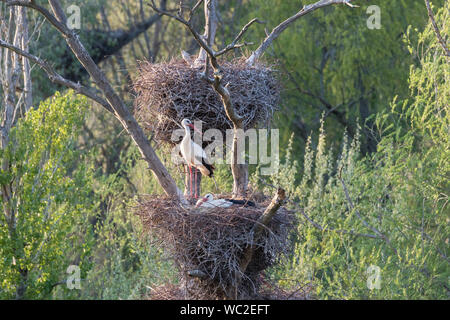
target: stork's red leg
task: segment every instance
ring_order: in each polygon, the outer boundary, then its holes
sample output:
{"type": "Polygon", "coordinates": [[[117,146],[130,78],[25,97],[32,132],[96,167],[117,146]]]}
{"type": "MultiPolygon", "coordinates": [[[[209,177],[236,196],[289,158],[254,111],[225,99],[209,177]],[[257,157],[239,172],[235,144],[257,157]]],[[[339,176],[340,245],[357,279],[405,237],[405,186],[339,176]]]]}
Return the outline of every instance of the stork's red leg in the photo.
{"type": "Polygon", "coordinates": [[[198,194],[197,185],[197,168],[194,168],[194,197],[196,200],[198,196],[197,192],[198,194]]]}
{"type": "Polygon", "coordinates": [[[190,191],[190,197],[192,200],[192,170],[190,165],[188,165],[189,167],[189,175],[190,191]]]}

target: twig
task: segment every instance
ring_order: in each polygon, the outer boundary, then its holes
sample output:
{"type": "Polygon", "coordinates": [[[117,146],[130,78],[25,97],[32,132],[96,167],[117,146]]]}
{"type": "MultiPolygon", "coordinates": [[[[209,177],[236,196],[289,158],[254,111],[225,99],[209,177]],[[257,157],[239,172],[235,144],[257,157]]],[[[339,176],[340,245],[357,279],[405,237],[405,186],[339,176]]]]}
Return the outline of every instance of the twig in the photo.
{"type": "Polygon", "coordinates": [[[223,49],[219,51],[215,54],[216,56],[217,57],[224,54],[229,51],[239,47],[241,47],[245,45],[249,45],[251,43],[237,44],[237,43],[243,36],[250,26],[254,23],[264,24],[265,22],[258,20],[260,19],[254,18],[243,27],[239,33],[232,42],[223,49]]]}
{"type": "Polygon", "coordinates": [[[442,36],[435,20],[435,18],[429,2],[429,0],[425,0],[425,2],[427,9],[428,15],[430,19],[435,33],[438,39],[438,41],[442,47],[447,58],[450,58],[450,52],[442,36]]]}
{"type": "Polygon", "coordinates": [[[341,172],[339,172],[339,179],[341,182],[345,195],[350,207],[355,213],[365,226],[371,230],[380,237],[385,240],[385,241],[393,250],[397,255],[397,251],[395,247],[393,247],[388,237],[382,233],[376,228],[367,223],[358,210],[355,208],[353,203],[349,195],[349,193],[344,181],[341,176],[341,172]]]}
{"type": "Polygon", "coordinates": [[[191,10],[191,18],[193,14],[196,10],[201,4],[203,1],[204,0],[198,0],[196,4],[195,4],[191,10]]]}
{"type": "Polygon", "coordinates": [[[253,65],[260,57],[276,38],[278,38],[283,31],[288,28],[288,26],[297,20],[305,15],[318,9],[326,6],[338,4],[344,4],[349,6],[353,8],[358,6],[350,4],[351,0],[321,0],[316,3],[304,6],[301,10],[294,15],[285,20],[275,27],[272,31],[264,40],[261,44],[250,56],[246,61],[249,65],[253,65]]]}
{"type": "Polygon", "coordinates": [[[246,270],[253,257],[256,248],[256,244],[260,237],[263,231],[264,227],[266,227],[280,207],[281,207],[284,202],[286,197],[284,189],[279,188],[276,194],[269,205],[261,216],[251,229],[250,233],[253,234],[253,245],[248,246],[243,252],[241,260],[239,266],[240,274],[236,275],[238,279],[237,283],[235,288],[239,287],[241,276],[246,270]]]}
{"type": "Polygon", "coordinates": [[[94,93],[92,88],[86,87],[78,83],[69,80],[63,77],[54,70],[46,61],[26,52],[19,48],[0,39],[0,46],[9,49],[22,56],[37,64],[47,73],[49,80],[54,83],[62,85],[70,88],[81,94],[86,96],[97,102],[101,105],[107,110],[112,113],[114,112],[108,102],[94,93]]]}

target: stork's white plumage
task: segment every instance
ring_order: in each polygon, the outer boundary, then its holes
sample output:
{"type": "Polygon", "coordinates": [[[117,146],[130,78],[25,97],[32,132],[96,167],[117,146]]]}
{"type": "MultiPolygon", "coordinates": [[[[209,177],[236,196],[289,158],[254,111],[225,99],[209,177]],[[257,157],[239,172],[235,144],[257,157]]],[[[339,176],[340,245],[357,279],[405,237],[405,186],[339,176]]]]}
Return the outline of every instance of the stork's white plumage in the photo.
{"type": "Polygon", "coordinates": [[[189,166],[197,168],[204,175],[209,177],[213,177],[213,170],[215,169],[213,165],[209,164],[210,162],[207,157],[205,152],[199,145],[192,141],[189,127],[198,131],[194,126],[189,119],[184,119],[181,123],[185,130],[185,135],[180,145],[180,151],[184,159],[189,166]]]}
{"type": "Polygon", "coordinates": [[[196,204],[196,207],[209,208],[217,208],[215,207],[225,208],[229,207],[233,205],[233,202],[231,202],[226,199],[214,199],[212,194],[208,192],[203,198],[198,200],[196,204]]]}
{"type": "Polygon", "coordinates": [[[193,58],[190,54],[183,50],[181,50],[181,55],[183,59],[188,65],[192,67],[193,65],[193,58]]]}
{"type": "Polygon", "coordinates": [[[239,206],[244,206],[249,207],[247,206],[255,207],[255,203],[252,201],[247,200],[225,199],[214,199],[213,194],[209,193],[202,198],[197,201],[196,206],[196,207],[209,208],[219,207],[222,208],[226,208],[230,207],[234,205],[239,206]]]}

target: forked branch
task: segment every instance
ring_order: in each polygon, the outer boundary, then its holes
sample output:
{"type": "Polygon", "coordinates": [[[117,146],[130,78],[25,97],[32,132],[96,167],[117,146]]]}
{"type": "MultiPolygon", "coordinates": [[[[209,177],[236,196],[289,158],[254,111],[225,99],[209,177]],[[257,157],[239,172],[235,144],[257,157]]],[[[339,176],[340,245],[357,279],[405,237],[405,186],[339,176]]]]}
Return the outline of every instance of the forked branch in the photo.
{"type": "Polygon", "coordinates": [[[244,273],[252,259],[254,252],[256,248],[256,244],[261,236],[263,231],[268,225],[278,210],[283,204],[286,198],[285,191],[284,189],[279,188],[276,193],[271,202],[264,212],[252,228],[250,232],[253,234],[253,245],[248,247],[244,250],[240,265],[241,272],[244,273]]]}
{"type": "Polygon", "coordinates": [[[429,0],[425,0],[425,2],[427,9],[428,15],[430,19],[435,33],[438,40],[438,41],[442,47],[447,58],[450,58],[450,52],[444,40],[438,27],[432,10],[430,5],[429,0]]]}
{"type": "Polygon", "coordinates": [[[74,82],[67,79],[63,77],[54,70],[49,63],[44,60],[37,57],[19,48],[0,39],[0,46],[8,49],[13,51],[19,55],[22,56],[35,63],[46,72],[49,79],[54,83],[62,85],[72,89],[77,92],[95,101],[104,107],[108,111],[114,114],[114,111],[108,103],[107,101],[95,94],[93,89],[74,82]]]}
{"type": "Polygon", "coordinates": [[[249,65],[253,65],[262,55],[275,39],[279,37],[282,32],[286,29],[294,22],[305,15],[314,11],[320,8],[332,5],[339,4],[343,4],[347,5],[351,7],[358,7],[355,5],[351,4],[351,0],[321,0],[317,2],[309,5],[304,6],[301,10],[294,15],[290,17],[282,22],[272,30],[270,34],[266,37],[260,45],[250,56],[246,61],[249,65]]]}
{"type": "Polygon", "coordinates": [[[62,34],[69,47],[80,63],[84,67],[103,94],[107,103],[100,98],[91,93],[88,89],[76,84],[67,81],[54,72],[46,63],[34,56],[23,51],[17,51],[18,48],[11,47],[8,43],[3,43],[4,46],[9,45],[9,49],[20,53],[28,58],[33,60],[44,69],[52,80],[58,81],[62,84],[73,88],[98,102],[110,112],[112,110],[116,118],[117,118],[136,144],[146,162],[161,186],[167,195],[178,198],[181,202],[185,202],[184,196],[150,144],[144,132],[128,108],[112,87],[106,76],[93,60],[80,40],[77,34],[66,25],[67,19],[59,1],[57,0],[48,0],[52,13],[46,9],[38,5],[33,1],[22,0],[16,1],[0,0],[11,6],[23,6],[31,8],[39,12],[62,34]]]}

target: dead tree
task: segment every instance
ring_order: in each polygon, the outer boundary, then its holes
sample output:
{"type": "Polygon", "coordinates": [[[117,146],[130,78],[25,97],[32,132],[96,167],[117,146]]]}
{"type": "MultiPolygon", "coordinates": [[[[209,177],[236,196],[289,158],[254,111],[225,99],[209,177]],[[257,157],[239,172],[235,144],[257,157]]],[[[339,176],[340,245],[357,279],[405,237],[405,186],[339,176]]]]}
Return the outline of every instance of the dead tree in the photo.
{"type": "Polygon", "coordinates": [[[15,1],[5,0],[1,0],[9,6],[21,6],[28,7],[35,10],[44,16],[59,32],[63,37],[73,53],[89,74],[101,91],[101,95],[92,89],[69,80],[56,73],[48,63],[10,43],[0,40],[0,46],[5,47],[13,51],[17,54],[24,56],[33,61],[46,71],[51,81],[69,87],[99,103],[106,110],[114,115],[119,121],[136,144],[141,154],[146,161],[153,174],[168,196],[169,195],[175,197],[184,202],[185,200],[183,194],[178,188],[175,182],[153,149],[143,131],[128,108],[112,87],[102,70],[98,67],[81,42],[77,34],[72,30],[67,27],[67,18],[58,0],[48,0],[52,12],[32,1],[22,0],[15,1]]]}
{"type": "MultiPolygon", "coordinates": [[[[185,203],[185,198],[150,144],[143,130],[121,98],[117,95],[104,73],[97,65],[85,48],[74,31],[67,27],[67,19],[58,0],[47,0],[52,12],[30,0],[0,0],[7,4],[11,9],[15,7],[27,7],[37,11],[47,19],[63,37],[74,55],[86,70],[99,89],[98,91],[67,79],[56,72],[47,62],[28,52],[11,32],[5,41],[0,39],[0,46],[8,49],[8,54],[5,65],[10,66],[18,65],[12,61],[12,51],[15,57],[22,56],[37,64],[45,71],[52,82],[71,88],[77,92],[86,96],[100,104],[105,110],[113,114],[119,121],[135,143],[153,174],[168,196],[175,199],[178,206],[180,201],[185,203]]],[[[159,13],[172,17],[186,26],[201,49],[197,62],[205,65],[201,76],[217,93],[221,98],[226,115],[233,125],[234,137],[233,141],[231,166],[234,180],[233,193],[234,197],[241,197],[246,195],[248,180],[248,164],[238,164],[237,143],[239,130],[244,129],[242,115],[238,114],[227,86],[223,81],[223,68],[219,63],[218,58],[230,51],[249,44],[241,41],[245,33],[251,25],[261,21],[254,19],[246,24],[230,44],[217,51],[213,50],[214,38],[217,25],[216,8],[217,0],[205,0],[204,4],[206,19],[205,34],[201,35],[195,31],[191,23],[191,17],[203,1],[199,0],[190,11],[188,20],[184,18],[181,10],[178,16],[157,7],[152,0],[150,6],[159,13]]],[[[241,275],[245,273],[252,261],[256,250],[253,244],[257,242],[262,233],[262,228],[268,225],[283,203],[284,199],[284,191],[279,190],[266,210],[253,225],[250,231],[251,240],[247,246],[242,249],[237,278],[230,290],[227,294],[228,298],[238,298],[237,289],[242,281],[241,275]]],[[[351,0],[321,0],[313,4],[306,6],[297,13],[277,26],[272,31],[247,60],[248,65],[253,65],[270,45],[288,26],[299,18],[319,8],[335,4],[346,4],[351,6],[351,0]]],[[[8,142],[6,133],[12,124],[14,106],[11,102],[11,95],[6,94],[6,106],[2,126],[1,146],[5,146],[8,142]]],[[[9,67],[6,76],[7,93],[11,93],[13,86],[17,81],[15,70],[9,67]]],[[[23,276],[27,277],[27,271],[23,269],[23,276]]],[[[5,191],[2,196],[10,196],[5,191]]]]}
{"type": "MultiPolygon", "coordinates": [[[[92,60],[98,65],[109,57],[120,54],[120,51],[129,44],[143,34],[146,41],[147,51],[151,51],[146,31],[160,20],[160,16],[156,14],[146,17],[141,13],[141,21],[133,21],[133,25],[127,29],[114,29],[116,30],[97,28],[99,29],[78,30],[83,39],[86,39],[84,44],[91,53],[92,60]]],[[[62,76],[74,82],[82,81],[90,74],[81,66],[80,66],[76,57],[74,57],[70,49],[66,48],[54,67],[57,70],[61,70],[62,76]]],[[[161,8],[165,8],[166,4],[166,0],[160,2],[161,8]]],[[[130,15],[129,19],[137,18],[130,15]]],[[[59,44],[64,46],[64,42],[59,44]]],[[[106,13],[102,12],[102,15],[106,13]]]]}
{"type": "MultiPolygon", "coordinates": [[[[2,91],[4,95],[1,105],[0,149],[5,150],[9,143],[11,130],[17,122],[18,118],[26,113],[32,106],[32,92],[30,72],[30,66],[27,59],[10,50],[4,48],[0,50],[0,74],[2,91]]],[[[0,37],[12,43],[23,50],[27,50],[28,46],[28,26],[25,8],[21,7],[11,7],[6,10],[7,14],[5,17],[0,17],[5,28],[0,31],[0,37]]],[[[9,236],[12,240],[17,238],[17,229],[18,213],[14,201],[15,190],[14,185],[11,181],[5,181],[0,184],[3,207],[3,212],[8,229],[9,236]]],[[[27,287],[28,271],[27,267],[17,266],[17,270],[20,276],[20,282],[16,290],[16,299],[23,299],[27,287]]],[[[14,255],[19,256],[24,247],[18,241],[14,241],[13,249],[14,255]]],[[[7,157],[2,157],[1,165],[2,171],[6,172],[10,170],[10,164],[7,157]]]]}
{"type": "MultiPolygon", "coordinates": [[[[246,45],[246,42],[240,42],[243,36],[250,26],[260,20],[254,19],[246,24],[232,42],[219,51],[213,49],[216,24],[216,0],[204,0],[204,8],[206,25],[204,35],[200,35],[194,28],[191,22],[192,15],[202,1],[198,1],[190,12],[187,20],[182,14],[176,15],[158,8],[153,0],[150,5],[155,11],[172,18],[183,24],[190,32],[200,47],[200,53],[195,63],[204,63],[204,69],[202,75],[205,81],[211,85],[220,96],[227,116],[233,125],[233,139],[231,167],[233,175],[233,197],[246,197],[248,181],[248,165],[237,162],[239,156],[237,147],[239,136],[238,132],[243,129],[242,120],[242,115],[237,114],[233,104],[233,98],[227,88],[227,84],[222,84],[223,72],[218,60],[219,57],[232,50],[246,45]],[[210,68],[212,68],[212,78],[210,74],[210,68]]],[[[350,0],[322,0],[313,4],[305,6],[297,13],[279,24],[262,42],[246,61],[248,65],[253,65],[276,38],[292,23],[303,16],[319,8],[335,4],[345,4],[353,7],[350,0]]],[[[266,227],[283,203],[285,199],[285,190],[279,189],[269,206],[253,226],[250,232],[253,238],[253,243],[257,243],[262,233],[264,227],[266,227]]],[[[242,281],[242,276],[246,271],[253,258],[256,249],[255,245],[248,245],[243,249],[233,285],[226,290],[226,297],[236,299],[240,297],[238,292],[242,281]]],[[[204,277],[203,273],[199,274],[204,277]]]]}
{"type": "MultiPolygon", "coordinates": [[[[136,144],[158,181],[167,194],[184,200],[183,195],[149,143],[143,131],[125,104],[116,93],[103,73],[86,50],[75,32],[67,27],[66,21],[67,19],[58,0],[48,0],[52,13],[30,0],[1,0],[9,6],[22,6],[32,8],[44,16],[61,34],[76,57],[99,87],[104,99],[91,89],[64,78],[53,70],[49,64],[15,45],[1,39],[0,45],[32,60],[46,71],[51,81],[67,86],[82,94],[96,101],[117,118],[136,144]]],[[[206,0],[204,4],[206,19],[205,36],[198,34],[194,29],[191,23],[191,17],[203,1],[199,0],[189,14],[189,19],[185,20],[181,14],[176,15],[157,7],[153,0],[150,5],[156,12],[174,18],[186,26],[191,33],[201,49],[198,61],[201,62],[206,54],[204,76],[206,81],[211,84],[221,97],[227,114],[233,125],[235,133],[242,127],[240,116],[236,114],[228,89],[222,83],[221,67],[216,58],[232,50],[246,45],[247,43],[239,43],[248,28],[254,23],[260,21],[256,18],[246,24],[232,42],[224,48],[216,52],[212,48],[217,27],[216,0],[206,0]],[[209,69],[211,65],[213,69],[213,77],[209,77],[209,69]]],[[[350,0],[321,0],[315,3],[305,6],[297,13],[276,26],[272,31],[246,61],[251,65],[255,63],[269,46],[288,26],[301,17],[319,8],[336,4],[345,4],[353,7],[350,0]]],[[[248,166],[244,164],[238,164],[236,160],[238,156],[234,147],[232,158],[232,170],[234,179],[233,196],[244,196],[247,189],[248,177],[248,166]]]]}
{"type": "MultiPolygon", "coordinates": [[[[178,16],[157,7],[153,0],[149,5],[158,13],[171,17],[186,26],[200,47],[200,53],[195,63],[204,63],[204,70],[203,75],[205,80],[214,87],[215,91],[219,94],[222,100],[224,108],[229,119],[233,124],[234,137],[233,139],[231,168],[233,176],[233,197],[245,197],[247,192],[248,184],[248,163],[239,163],[238,159],[242,159],[242,155],[239,155],[237,146],[239,137],[239,131],[244,129],[242,123],[242,117],[236,113],[231,96],[226,84],[222,84],[222,69],[218,61],[219,57],[232,50],[239,48],[248,44],[245,42],[240,42],[245,33],[252,24],[260,21],[256,18],[252,20],[244,26],[232,42],[219,51],[213,49],[215,35],[217,28],[217,0],[212,0],[198,1],[193,8],[189,10],[188,19],[185,19],[182,13],[183,8],[180,8],[178,16]],[[205,25],[205,31],[204,35],[200,35],[193,27],[191,19],[197,7],[204,1],[205,25]],[[212,67],[213,71],[213,77],[210,77],[209,69],[212,67]]],[[[352,7],[351,0],[321,0],[316,3],[304,6],[301,10],[275,27],[269,35],[264,39],[260,45],[250,56],[246,61],[250,66],[254,64],[277,37],[296,20],[311,12],[323,7],[336,4],[345,4],[352,7]]]]}

